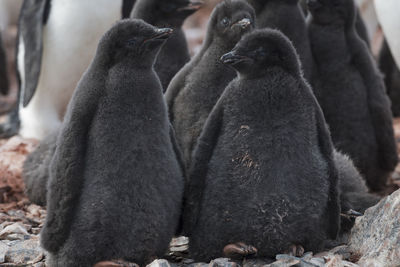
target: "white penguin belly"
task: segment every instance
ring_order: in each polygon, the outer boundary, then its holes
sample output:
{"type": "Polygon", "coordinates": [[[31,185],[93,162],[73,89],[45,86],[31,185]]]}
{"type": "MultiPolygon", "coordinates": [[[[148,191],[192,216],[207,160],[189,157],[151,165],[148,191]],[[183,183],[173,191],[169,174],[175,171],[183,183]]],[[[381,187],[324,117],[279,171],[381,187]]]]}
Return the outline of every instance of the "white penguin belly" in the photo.
{"type": "MultiPolygon", "coordinates": [[[[43,50],[41,70],[40,75],[35,93],[28,105],[24,108],[21,100],[19,112],[21,123],[20,135],[26,138],[35,138],[40,140],[60,126],[68,103],[79,80],[91,61],[95,53],[98,42],[103,34],[109,29],[114,22],[121,18],[121,12],[122,0],[52,0],[50,15],[47,23],[43,30],[43,50]]],[[[23,62],[22,49],[19,53],[19,63],[23,62]]],[[[21,74],[22,85],[26,82],[21,74]]]]}

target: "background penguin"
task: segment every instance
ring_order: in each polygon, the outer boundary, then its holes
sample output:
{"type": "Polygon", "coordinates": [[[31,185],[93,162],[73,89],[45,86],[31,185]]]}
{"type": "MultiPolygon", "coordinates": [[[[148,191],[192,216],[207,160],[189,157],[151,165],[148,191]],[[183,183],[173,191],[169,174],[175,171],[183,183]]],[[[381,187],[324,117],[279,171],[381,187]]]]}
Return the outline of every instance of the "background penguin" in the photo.
{"type": "Polygon", "coordinates": [[[172,30],[156,28],[139,20],[126,20],[116,24],[111,30],[106,33],[100,42],[95,58],[79,83],[70,103],[57,141],[56,150],[50,166],[50,175],[46,222],[41,233],[41,245],[50,252],[49,266],[92,266],[99,261],[117,259],[131,261],[143,266],[153,258],[163,256],[179,223],[184,181],[171,138],[171,130],[160,82],[153,68],[154,62],[159,49],[172,30]]]}
{"type": "Polygon", "coordinates": [[[299,3],[299,0],[247,0],[252,4],[256,11],[257,15],[257,28],[272,28],[280,30],[283,33],[291,40],[297,51],[300,57],[304,74],[307,80],[310,81],[312,70],[312,65],[313,61],[307,32],[305,16],[299,3]]]}
{"type": "Polygon", "coordinates": [[[64,116],[65,110],[75,87],[82,74],[89,64],[95,52],[96,46],[102,34],[125,13],[123,5],[134,0],[88,0],[84,1],[76,0],[39,0],[35,1],[25,0],[21,10],[19,26],[17,65],[20,83],[19,96],[17,107],[10,116],[9,121],[1,127],[0,131],[5,138],[17,133],[26,138],[35,138],[40,140],[50,133],[58,129],[64,116]]]}
{"type": "Polygon", "coordinates": [[[192,14],[200,8],[202,1],[195,2],[188,0],[139,0],[132,13],[132,18],[142,19],[148,23],[158,27],[169,27],[174,29],[174,34],[170,37],[161,50],[155,65],[155,69],[161,81],[163,88],[163,92],[165,92],[171,80],[180,69],[190,60],[190,56],[185,35],[182,29],[182,26],[186,18],[192,14]]]}
{"type": "Polygon", "coordinates": [[[38,205],[44,206],[46,205],[47,185],[49,178],[49,167],[56,148],[56,144],[57,138],[59,132],[57,131],[52,133],[41,141],[37,148],[27,157],[23,165],[22,175],[25,185],[26,189],[26,193],[28,197],[31,202],[38,205]]]}
{"type": "Polygon", "coordinates": [[[393,58],[392,54],[386,41],[385,40],[380,51],[379,56],[379,67],[381,71],[382,71],[384,75],[384,79],[388,95],[391,101],[391,109],[394,116],[400,116],[400,71],[397,66],[393,58]]]}
{"type": "Polygon", "coordinates": [[[7,65],[6,54],[3,45],[1,33],[0,31],[0,93],[4,95],[7,95],[9,88],[9,83],[7,69],[7,65]]]}
{"type": "Polygon", "coordinates": [[[257,30],[245,36],[231,52],[221,57],[225,64],[229,64],[239,71],[239,77],[229,84],[208,118],[194,151],[187,196],[187,204],[184,210],[184,228],[190,239],[190,250],[192,258],[204,261],[220,256],[225,245],[242,241],[257,248],[259,257],[272,257],[286,250],[293,244],[303,246],[308,251],[317,251],[321,249],[326,238],[335,239],[339,228],[338,176],[333,154],[333,148],[322,112],[310,88],[301,73],[298,56],[289,40],[277,30],[257,30]]]}
{"type": "Polygon", "coordinates": [[[227,85],[236,75],[234,71],[220,62],[219,58],[225,53],[229,52],[245,33],[251,31],[254,26],[255,16],[253,8],[244,1],[234,0],[232,1],[228,0],[217,5],[211,15],[208,25],[207,33],[201,49],[197,55],[174,77],[166,93],[166,97],[169,109],[171,121],[175,129],[178,142],[181,146],[186,164],[188,167],[196,141],[207,118],[213,107],[227,85]]]}
{"type": "Polygon", "coordinates": [[[312,50],[315,61],[316,71],[313,80],[315,94],[324,112],[325,117],[330,127],[332,138],[336,148],[350,156],[361,173],[366,178],[367,184],[371,189],[377,191],[383,188],[391,171],[395,168],[398,160],[393,130],[389,99],[386,94],[382,78],[377,68],[366,44],[360,39],[355,30],[356,9],[353,1],[345,0],[309,0],[309,7],[312,17],[309,27],[309,32],[312,50]]]}

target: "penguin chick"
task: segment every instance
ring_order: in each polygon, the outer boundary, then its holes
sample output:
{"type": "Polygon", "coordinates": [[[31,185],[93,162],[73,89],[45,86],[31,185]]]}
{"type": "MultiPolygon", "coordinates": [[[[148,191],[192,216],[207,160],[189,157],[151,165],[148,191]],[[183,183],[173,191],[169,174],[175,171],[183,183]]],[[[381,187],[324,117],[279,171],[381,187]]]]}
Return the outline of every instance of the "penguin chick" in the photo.
{"type": "Polygon", "coordinates": [[[168,119],[166,106],[161,89],[161,85],[153,67],[158,51],[172,31],[171,29],[158,29],[140,20],[125,20],[116,24],[102,37],[94,59],[79,83],[69,105],[56,145],[56,150],[50,165],[50,179],[48,184],[47,207],[48,212],[44,227],[41,232],[41,244],[49,253],[47,266],[93,266],[96,262],[115,259],[120,259],[136,263],[143,267],[154,258],[164,255],[179,223],[181,210],[184,180],[173,145],[171,126],[168,119]]]}
{"type": "Polygon", "coordinates": [[[304,75],[308,81],[310,81],[313,67],[312,65],[313,61],[307,30],[306,22],[304,14],[298,0],[247,0],[252,4],[256,11],[257,19],[257,28],[272,28],[280,30],[283,33],[291,40],[299,55],[302,65],[304,75]]]}
{"type": "Polygon", "coordinates": [[[333,148],[328,130],[321,110],[309,86],[301,74],[299,59],[290,41],[280,31],[264,29],[255,31],[245,36],[230,53],[223,55],[222,61],[239,71],[239,76],[229,84],[208,118],[194,151],[184,213],[184,228],[190,239],[189,251],[195,260],[205,261],[220,256],[225,245],[232,243],[242,242],[257,248],[259,257],[272,257],[287,250],[292,245],[301,245],[308,251],[317,252],[323,248],[324,240],[337,238],[340,208],[338,190],[338,175],[333,156],[333,148]]]}
{"type": "Polygon", "coordinates": [[[336,148],[350,156],[357,168],[365,178],[370,189],[378,191],[384,188],[389,174],[394,170],[398,161],[396,144],[394,136],[390,106],[390,102],[386,94],[382,77],[371,55],[367,46],[360,38],[355,30],[356,8],[352,0],[309,0],[308,4],[312,16],[309,28],[309,33],[313,55],[315,60],[315,74],[313,78],[314,92],[324,112],[325,117],[332,133],[332,138],[336,148]]]}
{"type": "Polygon", "coordinates": [[[238,0],[228,0],[217,5],[211,15],[208,25],[206,37],[201,49],[197,55],[174,77],[166,93],[167,102],[169,109],[171,121],[175,129],[178,142],[183,152],[185,162],[188,167],[191,159],[191,154],[195,146],[196,141],[209,114],[228,83],[236,76],[235,71],[226,66],[219,60],[222,55],[230,51],[245,33],[249,32],[254,29],[255,14],[254,9],[244,1],[238,0]]]}
{"type": "Polygon", "coordinates": [[[28,197],[31,202],[38,205],[44,206],[46,205],[47,185],[49,178],[49,169],[50,163],[55,151],[58,131],[55,132],[50,134],[50,135],[40,142],[39,146],[27,157],[23,165],[22,175],[25,185],[26,189],[26,193],[28,197]]]}
{"type": "Polygon", "coordinates": [[[202,1],[180,0],[138,0],[135,6],[131,17],[141,19],[157,27],[168,27],[174,29],[174,32],[164,45],[159,54],[155,65],[155,69],[161,81],[163,89],[163,92],[165,92],[171,80],[180,69],[190,60],[190,56],[185,35],[182,29],[182,26],[186,18],[190,16],[202,6],[202,1]]]}

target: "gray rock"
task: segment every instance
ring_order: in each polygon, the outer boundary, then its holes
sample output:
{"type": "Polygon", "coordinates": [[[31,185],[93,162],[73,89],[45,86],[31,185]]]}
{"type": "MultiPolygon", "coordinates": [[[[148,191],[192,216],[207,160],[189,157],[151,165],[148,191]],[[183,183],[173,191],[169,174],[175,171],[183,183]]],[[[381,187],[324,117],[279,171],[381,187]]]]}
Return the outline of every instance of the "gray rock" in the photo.
{"type": "Polygon", "coordinates": [[[14,239],[10,239],[9,236],[13,234],[18,234],[23,236],[28,235],[29,235],[26,229],[19,223],[15,223],[5,227],[0,233],[0,239],[4,239],[15,240],[15,236],[14,239]]]}
{"type": "Polygon", "coordinates": [[[212,261],[208,264],[208,267],[238,267],[238,264],[234,262],[227,258],[219,258],[212,261]]]}
{"type": "Polygon", "coordinates": [[[5,261],[5,256],[9,248],[9,246],[3,242],[1,240],[0,243],[0,263],[4,263],[5,261]]]}
{"type": "Polygon", "coordinates": [[[24,264],[30,262],[34,263],[35,260],[40,259],[40,257],[43,257],[43,252],[41,248],[40,249],[39,240],[36,238],[32,238],[32,239],[15,243],[10,247],[5,256],[5,259],[7,263],[24,264]]]}
{"type": "Polygon", "coordinates": [[[146,266],[149,267],[171,267],[170,263],[166,260],[162,259],[159,259],[155,260],[151,263],[148,265],[146,266]]]}
{"type": "Polygon", "coordinates": [[[361,256],[358,262],[359,265],[364,266],[400,266],[400,189],[391,195],[381,200],[377,205],[366,210],[365,215],[356,219],[356,223],[351,232],[349,246],[350,250],[353,254],[361,256]]]}

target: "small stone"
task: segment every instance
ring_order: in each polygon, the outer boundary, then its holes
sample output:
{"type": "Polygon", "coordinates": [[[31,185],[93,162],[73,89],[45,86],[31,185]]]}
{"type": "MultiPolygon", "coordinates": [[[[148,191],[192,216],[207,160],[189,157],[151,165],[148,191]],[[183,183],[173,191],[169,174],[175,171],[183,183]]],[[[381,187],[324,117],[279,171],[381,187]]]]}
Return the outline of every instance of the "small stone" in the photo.
{"type": "Polygon", "coordinates": [[[0,233],[0,238],[5,239],[6,239],[7,236],[11,234],[16,234],[29,235],[26,229],[19,223],[15,223],[13,224],[8,226],[3,229],[0,233]]]}
{"type": "Polygon", "coordinates": [[[183,245],[185,246],[170,247],[170,251],[173,252],[180,252],[187,251],[189,247],[188,245],[183,245]]]}
{"type": "Polygon", "coordinates": [[[39,257],[43,252],[41,248],[40,249],[39,241],[37,240],[31,239],[24,241],[20,241],[11,246],[7,253],[5,257],[7,263],[8,262],[18,264],[24,264],[30,261],[32,261],[39,257]]]}
{"type": "Polygon", "coordinates": [[[160,259],[156,259],[158,260],[154,260],[153,262],[146,266],[149,267],[171,267],[168,261],[166,260],[160,259]]]}
{"type": "Polygon", "coordinates": [[[5,261],[5,256],[9,248],[8,244],[7,246],[3,241],[0,241],[0,263],[4,263],[5,261]]]}
{"type": "Polygon", "coordinates": [[[41,229],[42,228],[32,228],[31,231],[32,234],[37,235],[40,233],[41,229]]]}
{"type": "Polygon", "coordinates": [[[325,265],[325,260],[321,258],[312,258],[309,262],[314,265],[320,267],[324,267],[325,265]]]}
{"type": "Polygon", "coordinates": [[[230,261],[230,259],[226,258],[219,258],[212,261],[207,265],[210,267],[238,267],[238,264],[234,262],[230,261]]]}
{"type": "Polygon", "coordinates": [[[179,236],[181,237],[173,238],[170,244],[171,247],[188,246],[189,242],[189,239],[188,238],[184,236],[179,236]]]}

